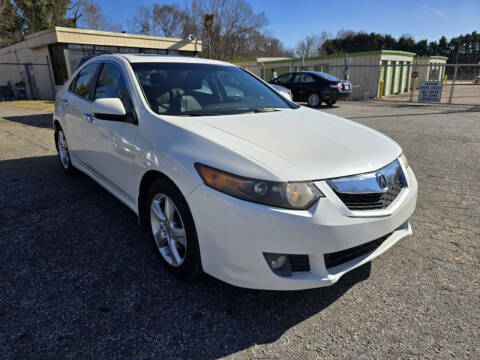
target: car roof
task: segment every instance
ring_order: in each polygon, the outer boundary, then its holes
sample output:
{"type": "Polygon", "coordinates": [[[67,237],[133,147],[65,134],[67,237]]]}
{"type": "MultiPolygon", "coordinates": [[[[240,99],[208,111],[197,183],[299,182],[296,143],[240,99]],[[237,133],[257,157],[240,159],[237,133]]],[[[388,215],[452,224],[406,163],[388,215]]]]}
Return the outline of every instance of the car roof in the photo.
{"type": "Polygon", "coordinates": [[[207,64],[229,66],[236,66],[236,65],[226,62],[215,60],[194,57],[180,56],[165,55],[149,54],[107,54],[96,57],[99,61],[101,59],[122,58],[126,60],[131,63],[156,63],[160,62],[169,63],[186,63],[203,64],[207,64]]]}
{"type": "Polygon", "coordinates": [[[293,75],[306,73],[308,74],[319,75],[313,71],[295,71],[293,72],[283,73],[278,76],[285,75],[293,75]]]}

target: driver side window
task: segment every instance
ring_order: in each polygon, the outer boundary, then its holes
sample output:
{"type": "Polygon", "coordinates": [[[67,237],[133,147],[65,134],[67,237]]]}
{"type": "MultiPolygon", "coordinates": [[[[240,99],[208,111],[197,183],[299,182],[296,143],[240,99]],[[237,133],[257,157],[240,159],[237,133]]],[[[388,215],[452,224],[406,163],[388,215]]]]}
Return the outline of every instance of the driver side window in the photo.
{"type": "Polygon", "coordinates": [[[278,76],[273,82],[273,83],[278,84],[286,83],[291,81],[293,75],[291,74],[285,74],[278,76]]]}

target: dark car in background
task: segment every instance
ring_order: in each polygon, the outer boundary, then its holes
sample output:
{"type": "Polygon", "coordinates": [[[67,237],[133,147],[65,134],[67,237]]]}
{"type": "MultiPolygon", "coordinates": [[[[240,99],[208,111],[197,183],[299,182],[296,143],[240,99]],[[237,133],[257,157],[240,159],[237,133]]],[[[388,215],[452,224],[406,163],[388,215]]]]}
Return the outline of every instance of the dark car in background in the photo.
{"type": "Polygon", "coordinates": [[[308,106],[316,107],[320,106],[323,101],[327,106],[331,106],[337,102],[337,100],[342,100],[350,98],[352,93],[352,86],[349,80],[341,80],[329,74],[315,71],[301,71],[281,74],[270,83],[283,86],[291,90],[293,97],[293,101],[298,102],[308,102],[308,106]]]}

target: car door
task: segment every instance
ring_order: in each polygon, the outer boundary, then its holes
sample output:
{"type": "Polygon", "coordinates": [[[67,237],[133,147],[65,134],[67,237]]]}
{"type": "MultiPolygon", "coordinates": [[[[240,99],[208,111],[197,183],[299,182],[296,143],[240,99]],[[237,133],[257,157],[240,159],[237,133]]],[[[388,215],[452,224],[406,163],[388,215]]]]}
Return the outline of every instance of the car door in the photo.
{"type": "Polygon", "coordinates": [[[293,77],[291,81],[290,89],[291,89],[294,100],[295,101],[305,101],[304,95],[302,98],[303,90],[302,92],[303,80],[303,75],[302,73],[298,73],[293,76],[293,77]]]}
{"type": "Polygon", "coordinates": [[[65,99],[61,99],[64,103],[65,109],[66,134],[68,146],[71,153],[76,159],[84,163],[86,162],[86,151],[88,148],[88,144],[86,144],[84,136],[85,128],[89,120],[86,114],[90,113],[91,105],[91,95],[97,74],[99,64],[91,64],[81,70],[70,84],[68,90],[65,95],[65,99]]]}
{"type": "Polygon", "coordinates": [[[109,62],[104,62],[101,68],[93,95],[93,100],[104,98],[119,98],[126,109],[126,116],[120,120],[113,118],[108,119],[98,117],[92,112],[92,121],[87,127],[85,136],[90,139],[90,150],[88,154],[88,162],[97,173],[116,186],[126,195],[132,197],[138,189],[133,188],[134,186],[130,179],[137,170],[136,161],[138,149],[135,144],[137,129],[137,119],[126,79],[119,65],[109,62]]]}
{"type": "Polygon", "coordinates": [[[314,77],[310,74],[306,73],[298,73],[293,79],[293,88],[292,92],[296,101],[307,101],[308,97],[311,93],[316,92],[315,85],[316,82],[314,77]]]}
{"type": "Polygon", "coordinates": [[[285,73],[287,74],[282,74],[272,81],[271,83],[283,86],[290,89],[291,84],[292,82],[293,74],[289,73],[285,73]]]}

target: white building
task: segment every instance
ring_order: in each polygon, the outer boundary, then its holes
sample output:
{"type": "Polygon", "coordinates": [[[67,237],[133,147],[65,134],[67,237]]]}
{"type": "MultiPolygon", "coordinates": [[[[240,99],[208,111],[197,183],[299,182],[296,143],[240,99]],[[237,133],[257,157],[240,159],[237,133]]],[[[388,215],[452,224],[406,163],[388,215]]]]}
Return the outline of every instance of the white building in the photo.
{"type": "Polygon", "coordinates": [[[61,27],[57,27],[26,36],[25,40],[16,44],[0,49],[0,87],[12,86],[22,80],[25,84],[27,99],[53,99],[57,90],[73,72],[78,61],[82,56],[99,53],[137,53],[170,54],[194,56],[202,51],[202,42],[195,40],[180,39],[111,32],[61,27]]]}

